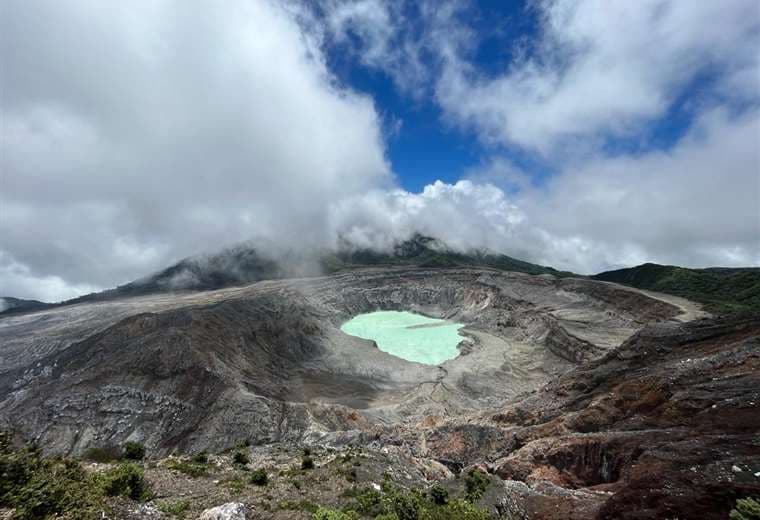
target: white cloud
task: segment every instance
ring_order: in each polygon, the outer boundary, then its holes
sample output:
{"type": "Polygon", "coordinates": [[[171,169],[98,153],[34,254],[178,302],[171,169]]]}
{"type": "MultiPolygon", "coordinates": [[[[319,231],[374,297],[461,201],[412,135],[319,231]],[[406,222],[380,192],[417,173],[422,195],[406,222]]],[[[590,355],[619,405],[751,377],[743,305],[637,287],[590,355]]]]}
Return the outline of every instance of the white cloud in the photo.
{"type": "Polygon", "coordinates": [[[419,20],[407,17],[409,5],[368,0],[322,0],[318,16],[310,3],[267,0],[185,4],[168,0],[109,5],[73,0],[69,3],[6,1],[0,29],[2,139],[0,143],[0,295],[56,300],[132,280],[182,257],[253,238],[288,246],[316,246],[347,236],[360,245],[385,247],[416,232],[433,235],[458,248],[488,248],[536,262],[584,273],[647,261],[697,266],[760,264],[760,112],[756,109],[760,90],[759,15],[754,0],[728,0],[722,3],[645,0],[636,3],[562,0],[537,2],[543,29],[533,49],[496,75],[484,73],[470,58],[478,38],[463,19],[468,2],[453,1],[414,3],[419,20]],[[389,73],[402,91],[416,98],[433,94],[449,120],[480,134],[493,156],[457,184],[435,182],[417,194],[398,189],[386,160],[383,123],[371,98],[341,85],[327,66],[326,52],[334,45],[367,67],[389,73]],[[610,156],[596,145],[612,136],[648,140],[646,125],[663,117],[691,81],[707,70],[712,82],[705,98],[688,100],[695,122],[685,137],[668,149],[610,156]],[[557,174],[540,187],[507,158],[515,147],[552,165],[557,174]]]}
{"type": "MultiPolygon", "coordinates": [[[[39,276],[32,273],[28,267],[15,261],[4,251],[0,250],[0,280],[2,284],[3,293],[7,295],[22,295],[27,299],[38,299],[48,302],[57,302],[73,298],[80,295],[90,293],[103,288],[86,284],[72,285],[58,276],[54,275],[39,276]]],[[[6,308],[6,304],[3,298],[0,298],[0,312],[6,308]]]]}
{"type": "Polygon", "coordinates": [[[489,184],[476,184],[466,179],[453,184],[448,184],[438,181],[425,187],[421,193],[417,194],[398,189],[375,191],[342,200],[331,206],[332,235],[344,238],[358,246],[388,248],[397,241],[407,239],[416,232],[442,239],[450,246],[461,249],[497,247],[503,248],[513,230],[523,219],[521,211],[507,200],[503,190],[489,184]]]}
{"type": "MultiPolygon", "coordinates": [[[[2,64],[0,110],[2,114],[0,220],[2,246],[25,271],[25,279],[61,278],[73,287],[108,286],[134,279],[181,257],[257,236],[289,244],[322,243],[327,239],[327,206],[330,201],[394,182],[385,157],[382,123],[371,99],[340,85],[327,68],[316,34],[305,33],[296,21],[298,13],[266,0],[225,2],[224,8],[210,1],[192,5],[167,0],[108,5],[84,1],[18,1],[5,2],[0,23],[2,64]]],[[[0,295],[15,290],[18,269],[0,275],[0,295]]],[[[66,292],[42,288],[18,296],[45,297],[66,292]]]]}
{"type": "Polygon", "coordinates": [[[760,134],[760,113],[754,111],[737,118],[719,109],[704,115],[692,131],[667,152],[657,151],[635,156],[610,158],[601,156],[568,167],[541,188],[530,187],[518,169],[501,159],[485,165],[482,171],[471,171],[471,178],[452,185],[438,181],[417,194],[400,190],[375,192],[341,201],[332,207],[332,229],[358,244],[388,246],[417,232],[437,237],[457,248],[488,248],[542,264],[586,274],[650,261],[695,267],[760,265],[760,149],[757,145],[760,134]]]}
{"type": "Polygon", "coordinates": [[[740,100],[758,98],[760,86],[760,10],[755,0],[727,0],[723,2],[700,2],[653,0],[633,2],[609,2],[602,0],[546,0],[538,3],[541,21],[541,37],[533,46],[534,52],[513,63],[501,74],[490,76],[479,72],[475,64],[468,62],[466,52],[451,52],[451,41],[443,34],[438,45],[442,50],[443,69],[437,85],[437,99],[451,119],[476,130],[488,142],[524,147],[550,155],[612,136],[632,136],[646,124],[665,114],[674,100],[699,73],[717,76],[716,90],[740,100]]]}

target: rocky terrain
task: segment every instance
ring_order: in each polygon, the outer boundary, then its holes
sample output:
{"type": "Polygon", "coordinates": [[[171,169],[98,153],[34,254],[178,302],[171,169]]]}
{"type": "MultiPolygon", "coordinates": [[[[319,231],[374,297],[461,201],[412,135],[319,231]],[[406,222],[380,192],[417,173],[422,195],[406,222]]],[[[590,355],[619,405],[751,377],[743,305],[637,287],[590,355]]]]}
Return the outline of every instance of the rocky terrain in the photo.
{"type": "MultiPolygon", "coordinates": [[[[281,506],[299,501],[345,508],[353,504],[357,486],[381,485],[386,473],[400,487],[428,489],[435,481],[450,487],[452,496],[463,493],[462,480],[471,468],[480,468],[489,481],[488,492],[474,501],[493,515],[513,518],[725,518],[737,498],[760,493],[760,421],[760,316],[744,314],[713,319],[688,300],[583,278],[522,274],[481,267],[385,267],[342,270],[329,276],[262,281],[246,286],[199,292],[148,294],[84,302],[0,317],[0,424],[19,438],[36,442],[44,452],[78,456],[133,440],[147,446],[146,478],[160,491],[156,500],[187,500],[188,515],[228,501],[242,502],[251,518],[309,518],[313,508],[281,506]],[[459,356],[436,367],[412,363],[379,351],[372,342],[343,334],[338,327],[354,315],[379,309],[412,311],[465,323],[459,356]],[[274,478],[266,489],[218,483],[242,478],[244,469],[230,463],[229,450],[243,443],[252,468],[265,468],[274,478]],[[301,490],[290,483],[288,468],[298,465],[304,445],[315,451],[317,471],[301,490]],[[201,452],[216,454],[202,475],[185,475],[169,460],[201,452]],[[334,462],[358,449],[363,452],[365,473],[334,462]]],[[[116,503],[116,518],[171,517],[153,502],[141,505],[116,503]]]]}

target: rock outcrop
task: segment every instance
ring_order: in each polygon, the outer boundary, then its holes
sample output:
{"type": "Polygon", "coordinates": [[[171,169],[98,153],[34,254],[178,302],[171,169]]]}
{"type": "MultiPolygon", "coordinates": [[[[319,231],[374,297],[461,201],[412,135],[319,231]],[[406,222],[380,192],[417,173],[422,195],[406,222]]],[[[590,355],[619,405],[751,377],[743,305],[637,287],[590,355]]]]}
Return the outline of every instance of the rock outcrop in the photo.
{"type": "Polygon", "coordinates": [[[664,323],[650,326],[601,358],[568,372],[539,390],[491,415],[461,420],[432,431],[426,445],[431,455],[465,464],[478,460],[490,460],[490,469],[508,482],[505,501],[510,511],[521,511],[525,518],[583,518],[624,519],[655,518],[712,519],[725,518],[738,497],[760,494],[760,315],[696,321],[686,324],[664,323]],[[496,442],[461,442],[467,432],[487,433],[496,442]],[[562,500],[564,492],[572,493],[572,500],[562,500]]]}

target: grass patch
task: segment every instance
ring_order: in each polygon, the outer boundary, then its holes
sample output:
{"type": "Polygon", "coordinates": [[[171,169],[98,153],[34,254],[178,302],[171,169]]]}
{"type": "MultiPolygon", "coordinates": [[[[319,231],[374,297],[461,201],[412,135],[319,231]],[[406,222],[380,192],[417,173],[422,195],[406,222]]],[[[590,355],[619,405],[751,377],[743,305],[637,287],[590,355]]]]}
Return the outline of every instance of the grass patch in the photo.
{"type": "Polygon", "coordinates": [[[174,501],[157,501],[156,506],[162,513],[170,515],[181,520],[185,519],[190,506],[190,501],[186,499],[182,499],[174,501]]]}
{"type": "Polygon", "coordinates": [[[287,510],[294,511],[303,511],[307,512],[314,513],[318,510],[318,506],[312,502],[308,500],[302,500],[298,501],[282,501],[277,504],[277,510],[283,511],[287,510]]]}
{"type": "Polygon", "coordinates": [[[219,484],[230,489],[230,490],[240,493],[246,486],[245,480],[240,477],[235,477],[225,480],[221,481],[219,484]]]}
{"type": "Polygon", "coordinates": [[[208,475],[208,468],[206,464],[203,464],[180,459],[171,459],[167,461],[166,466],[168,469],[180,472],[194,478],[202,477],[208,475]]]}

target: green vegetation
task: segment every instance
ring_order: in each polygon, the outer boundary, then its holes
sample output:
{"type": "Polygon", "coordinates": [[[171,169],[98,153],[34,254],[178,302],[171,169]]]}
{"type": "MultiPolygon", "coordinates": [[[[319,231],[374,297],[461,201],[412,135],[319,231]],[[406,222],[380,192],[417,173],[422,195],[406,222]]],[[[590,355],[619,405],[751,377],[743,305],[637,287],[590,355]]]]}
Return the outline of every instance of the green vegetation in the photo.
{"type": "Polygon", "coordinates": [[[208,469],[206,464],[179,459],[169,459],[166,464],[167,469],[178,471],[192,477],[197,478],[207,475],[208,469]]]}
{"type": "Polygon", "coordinates": [[[233,458],[233,462],[234,464],[245,465],[249,463],[250,461],[248,454],[242,451],[238,451],[234,453],[233,458]]]}
{"type": "Polygon", "coordinates": [[[259,486],[266,486],[268,483],[268,478],[266,470],[263,468],[258,468],[252,472],[249,480],[253,484],[259,486]]]}
{"type": "Polygon", "coordinates": [[[245,439],[238,441],[235,446],[236,449],[240,449],[241,450],[247,448],[251,446],[251,443],[249,439],[245,439]]]}
{"type": "Polygon", "coordinates": [[[760,502],[752,498],[744,498],[738,500],[734,509],[730,513],[730,520],[760,520],[760,502]]]}
{"type": "Polygon", "coordinates": [[[189,499],[181,499],[176,501],[158,501],[156,505],[159,510],[164,513],[172,516],[181,520],[185,518],[190,505],[189,499]]]}
{"type": "Polygon", "coordinates": [[[142,444],[135,442],[129,441],[124,444],[123,453],[123,457],[128,460],[139,461],[144,459],[146,453],[145,448],[142,444]]]}
{"type": "Polygon", "coordinates": [[[100,473],[88,473],[77,460],[64,457],[44,457],[38,448],[32,445],[16,449],[12,445],[10,435],[0,432],[0,507],[15,508],[15,519],[22,520],[53,518],[86,520],[100,518],[105,496],[123,496],[137,500],[144,500],[152,496],[149,487],[145,481],[143,469],[139,465],[132,463],[120,464],[100,473]]]}
{"type": "MultiPolygon", "coordinates": [[[[321,507],[317,512],[320,516],[315,515],[314,519],[351,519],[363,517],[391,520],[488,520],[492,516],[487,510],[476,507],[471,501],[459,499],[450,500],[448,491],[438,484],[434,485],[427,494],[415,489],[405,490],[398,488],[391,484],[384,484],[382,493],[373,489],[361,489],[353,488],[343,493],[344,497],[353,497],[354,501],[339,510],[321,507]]],[[[476,477],[472,479],[478,489],[485,489],[480,478],[476,477]]]]}
{"type": "Polygon", "coordinates": [[[246,481],[239,476],[220,481],[219,484],[232,490],[236,492],[241,492],[246,486],[246,481]]]}
{"type": "Polygon", "coordinates": [[[465,478],[466,495],[467,501],[474,502],[482,497],[490,484],[490,481],[484,473],[478,470],[473,469],[468,472],[465,478]]]}
{"type": "Polygon", "coordinates": [[[105,447],[93,448],[87,449],[83,455],[83,459],[100,463],[107,463],[117,461],[122,458],[122,452],[117,446],[107,446],[105,447]]]}
{"type": "Polygon", "coordinates": [[[707,311],[719,314],[748,311],[760,311],[760,268],[722,268],[692,269],[648,263],[636,267],[601,273],[591,277],[597,280],[614,282],[646,290],[656,291],[683,297],[704,304],[707,311]]]}
{"type": "Polygon", "coordinates": [[[310,456],[306,455],[304,455],[301,462],[301,469],[304,470],[309,470],[314,469],[315,465],[313,460],[310,456]]]}
{"type": "Polygon", "coordinates": [[[313,520],[359,520],[359,515],[353,511],[349,511],[345,512],[323,507],[319,507],[313,515],[313,520]]]}
{"type": "Polygon", "coordinates": [[[192,463],[203,464],[207,464],[208,462],[208,456],[206,452],[205,451],[201,451],[201,452],[195,454],[191,459],[192,463]]]}
{"type": "Polygon", "coordinates": [[[448,502],[449,494],[447,490],[442,486],[438,483],[435,483],[430,489],[428,493],[430,497],[434,504],[440,505],[444,505],[448,502]]]}
{"type": "Polygon", "coordinates": [[[301,500],[297,502],[293,501],[283,501],[278,504],[276,510],[282,510],[305,511],[311,513],[316,513],[319,508],[316,504],[308,500],[301,500]]]}
{"type": "Polygon", "coordinates": [[[144,479],[144,469],[135,463],[123,463],[104,472],[95,475],[95,479],[101,487],[105,495],[110,496],[122,496],[141,501],[149,500],[153,494],[144,479]]]}

